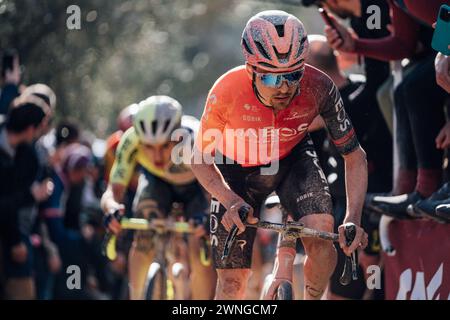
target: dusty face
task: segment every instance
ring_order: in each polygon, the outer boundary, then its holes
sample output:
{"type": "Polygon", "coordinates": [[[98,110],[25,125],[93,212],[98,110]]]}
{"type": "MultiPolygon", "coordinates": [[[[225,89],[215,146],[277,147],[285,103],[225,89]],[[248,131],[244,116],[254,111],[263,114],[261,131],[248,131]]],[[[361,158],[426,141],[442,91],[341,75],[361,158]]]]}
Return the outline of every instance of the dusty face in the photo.
{"type": "MultiPolygon", "coordinates": [[[[283,81],[282,85],[278,88],[272,88],[264,85],[259,77],[255,77],[255,85],[257,89],[261,96],[261,98],[265,105],[273,107],[276,111],[279,111],[287,108],[297,92],[298,88],[300,84],[296,85],[289,85],[287,81],[283,81]]],[[[265,73],[270,73],[257,68],[255,72],[263,74],[265,73]]]]}
{"type": "Polygon", "coordinates": [[[157,145],[147,145],[143,144],[143,148],[146,155],[155,166],[160,169],[164,168],[171,160],[171,153],[173,148],[176,144],[176,142],[170,141],[163,144],[157,145]]]}

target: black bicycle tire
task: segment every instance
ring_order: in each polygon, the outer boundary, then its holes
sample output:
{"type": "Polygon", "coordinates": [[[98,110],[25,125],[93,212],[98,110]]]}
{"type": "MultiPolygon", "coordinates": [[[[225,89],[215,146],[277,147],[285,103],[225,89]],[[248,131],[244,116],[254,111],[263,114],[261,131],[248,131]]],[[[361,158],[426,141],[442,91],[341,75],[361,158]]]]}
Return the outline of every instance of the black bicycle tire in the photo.
{"type": "Polygon", "coordinates": [[[275,300],[294,300],[293,288],[291,283],[287,281],[284,281],[280,283],[277,289],[275,296],[275,300]]]}

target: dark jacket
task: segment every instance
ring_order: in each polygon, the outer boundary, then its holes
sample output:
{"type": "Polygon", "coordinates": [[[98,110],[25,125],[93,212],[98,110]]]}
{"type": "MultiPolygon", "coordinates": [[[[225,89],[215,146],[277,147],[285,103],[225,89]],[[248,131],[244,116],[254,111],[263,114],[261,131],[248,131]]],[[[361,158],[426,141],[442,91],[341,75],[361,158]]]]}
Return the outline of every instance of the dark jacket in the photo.
{"type": "MultiPolygon", "coordinates": [[[[8,243],[12,245],[18,244],[21,240],[18,211],[19,209],[33,204],[34,200],[30,191],[32,184],[35,180],[38,168],[36,155],[32,146],[23,144],[15,148],[15,153],[13,157],[0,145],[0,236],[8,243]]],[[[0,128],[0,133],[3,133],[4,128],[0,128]]]]}
{"type": "Polygon", "coordinates": [[[2,89],[0,95],[0,115],[6,115],[8,112],[11,103],[14,99],[20,95],[19,92],[18,86],[17,86],[13,84],[6,84],[2,89]]]}

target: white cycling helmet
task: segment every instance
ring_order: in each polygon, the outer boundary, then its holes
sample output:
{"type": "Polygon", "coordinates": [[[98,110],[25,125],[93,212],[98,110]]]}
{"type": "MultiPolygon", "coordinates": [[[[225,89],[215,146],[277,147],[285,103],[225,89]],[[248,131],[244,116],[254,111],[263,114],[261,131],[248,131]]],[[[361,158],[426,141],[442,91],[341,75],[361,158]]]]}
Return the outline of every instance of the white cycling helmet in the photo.
{"type": "Polygon", "coordinates": [[[137,111],[134,116],[133,125],[138,136],[141,142],[150,145],[156,145],[165,143],[169,141],[173,131],[181,127],[182,105],[176,100],[167,96],[152,96],[147,99],[139,103],[137,111]]]}

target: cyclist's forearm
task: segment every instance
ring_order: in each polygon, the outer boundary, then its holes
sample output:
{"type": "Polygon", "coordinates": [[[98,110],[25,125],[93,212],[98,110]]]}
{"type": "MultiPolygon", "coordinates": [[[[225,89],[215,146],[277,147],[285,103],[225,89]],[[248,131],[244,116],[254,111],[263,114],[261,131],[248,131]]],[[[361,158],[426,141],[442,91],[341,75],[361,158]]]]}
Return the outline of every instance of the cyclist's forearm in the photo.
{"type": "Polygon", "coordinates": [[[345,162],[345,176],[346,182],[347,204],[347,211],[344,223],[352,222],[358,225],[361,223],[361,215],[365,197],[367,189],[368,179],[367,164],[366,155],[363,149],[359,147],[354,151],[349,154],[344,156],[345,162]]]}
{"type": "Polygon", "coordinates": [[[227,208],[231,207],[239,198],[230,188],[225,181],[222,175],[214,164],[206,164],[195,164],[191,166],[192,169],[197,179],[202,186],[215,198],[223,205],[227,208]]]}

